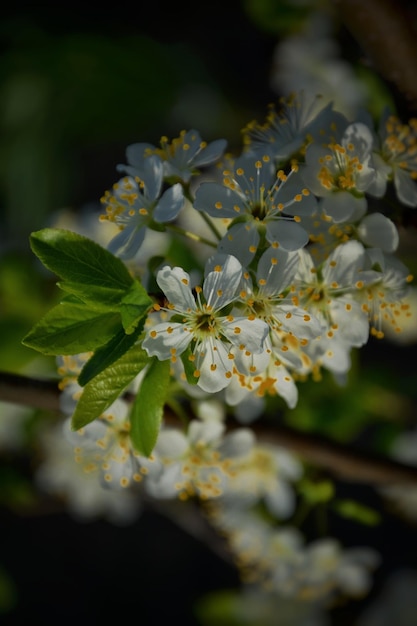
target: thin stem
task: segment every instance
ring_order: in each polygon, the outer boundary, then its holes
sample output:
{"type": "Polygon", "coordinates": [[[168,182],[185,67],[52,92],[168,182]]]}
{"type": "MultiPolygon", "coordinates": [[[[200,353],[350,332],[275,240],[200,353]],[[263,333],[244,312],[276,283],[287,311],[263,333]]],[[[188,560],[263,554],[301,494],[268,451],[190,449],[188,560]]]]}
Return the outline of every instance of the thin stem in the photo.
{"type": "Polygon", "coordinates": [[[194,241],[208,245],[215,248],[216,248],[218,243],[212,242],[205,238],[190,231],[183,229],[177,225],[168,223],[169,224],[165,224],[166,229],[168,229],[176,233],[184,236],[194,241]]]}
{"type": "Polygon", "coordinates": [[[189,423],[189,416],[181,405],[176,399],[172,398],[167,398],[167,405],[171,410],[185,426],[189,423]]]}
{"type": "Polygon", "coordinates": [[[203,212],[199,212],[201,216],[204,220],[212,232],[216,237],[219,241],[222,237],[222,236],[208,215],[203,212]]]}

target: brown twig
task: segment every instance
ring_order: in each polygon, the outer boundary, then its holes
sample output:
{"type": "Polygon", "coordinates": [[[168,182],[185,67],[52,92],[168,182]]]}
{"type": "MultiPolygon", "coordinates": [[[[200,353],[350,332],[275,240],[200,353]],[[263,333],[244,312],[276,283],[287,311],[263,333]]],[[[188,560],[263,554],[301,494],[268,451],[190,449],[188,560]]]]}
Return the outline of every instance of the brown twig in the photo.
{"type": "MultiPolygon", "coordinates": [[[[319,436],[301,432],[278,423],[272,427],[264,425],[261,421],[252,426],[257,436],[259,441],[272,443],[287,448],[298,455],[307,462],[327,470],[345,480],[376,485],[399,484],[405,484],[417,486],[417,467],[410,466],[390,459],[349,447],[319,436]]],[[[56,380],[44,379],[39,379],[8,373],[0,372],[0,400],[55,412],[59,412],[59,388],[56,380]]],[[[167,412],[166,419],[168,423],[175,423],[175,416],[167,412]]]]}
{"type": "Polygon", "coordinates": [[[258,432],[259,440],[267,441],[289,449],[310,463],[326,469],[343,479],[349,481],[378,485],[399,484],[417,485],[417,467],[410,466],[382,456],[356,449],[311,433],[305,434],[280,424],[275,428],[268,428],[261,427],[258,432]]]}
{"type": "Polygon", "coordinates": [[[41,379],[4,372],[0,372],[0,400],[11,403],[23,405],[55,412],[60,412],[60,406],[59,401],[60,393],[57,380],[45,379],[41,379]]]}
{"type": "Polygon", "coordinates": [[[333,0],[334,5],[346,27],[357,41],[380,75],[398,90],[407,102],[411,111],[417,111],[417,30],[405,6],[396,0],[333,0]]]}

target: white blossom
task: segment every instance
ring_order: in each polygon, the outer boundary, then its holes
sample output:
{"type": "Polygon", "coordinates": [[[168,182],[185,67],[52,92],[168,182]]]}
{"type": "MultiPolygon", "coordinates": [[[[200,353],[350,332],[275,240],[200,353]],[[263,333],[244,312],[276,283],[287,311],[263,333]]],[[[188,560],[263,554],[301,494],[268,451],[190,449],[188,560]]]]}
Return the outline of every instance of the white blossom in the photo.
{"type": "Polygon", "coordinates": [[[245,315],[235,314],[226,308],[235,302],[242,279],[242,267],[238,260],[232,256],[220,255],[214,265],[214,269],[205,276],[203,287],[197,289],[197,299],[192,292],[189,274],[179,267],[171,268],[167,265],[157,273],[157,282],[169,301],[168,310],[172,314],[171,320],[154,325],[148,332],[143,342],[143,346],[150,356],[156,356],[161,360],[176,359],[190,347],[189,359],[193,362],[194,375],[198,380],[198,385],[205,391],[216,392],[226,387],[231,380],[233,369],[234,349],[256,353],[262,352],[264,341],[268,331],[267,324],[252,314],[245,315]]]}

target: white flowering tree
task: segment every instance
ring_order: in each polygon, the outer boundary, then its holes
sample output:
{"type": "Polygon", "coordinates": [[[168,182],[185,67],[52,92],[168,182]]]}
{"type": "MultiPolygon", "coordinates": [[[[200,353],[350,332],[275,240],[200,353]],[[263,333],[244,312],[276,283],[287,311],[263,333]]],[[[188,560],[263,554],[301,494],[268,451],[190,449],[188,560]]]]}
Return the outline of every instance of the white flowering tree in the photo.
{"type": "Polygon", "coordinates": [[[190,505],[224,541],[223,549],[236,565],[246,593],[256,602],[275,602],[291,613],[296,605],[300,621],[332,606],[341,598],[367,595],[382,557],[372,546],[344,546],[337,536],[304,533],[303,514],[328,507],[342,517],[373,526],[380,514],[364,502],[337,497],[332,475],[376,485],[382,495],[415,518],[415,509],[404,503],[404,486],[417,484],[412,455],[395,460],[367,454],[300,432],[291,421],[312,385],[346,384],[358,349],[416,326],[412,271],[398,253],[401,228],[383,204],[389,193],[398,210],[417,208],[417,122],[403,121],[388,108],[377,121],[363,114],[348,117],[319,94],[301,90],[277,102],[262,121],[251,121],[243,128],[241,149],[233,153],[222,138],[207,143],[196,128],[183,131],[176,138],[128,145],[124,164],[115,164],[119,176],[101,198],[102,213],[90,237],[67,228],[48,226],[31,233],[30,249],[45,268],[55,276],[59,298],[22,339],[25,346],[56,360],[57,380],[44,381],[3,374],[2,395],[6,401],[58,409],[61,417],[40,437],[45,459],[35,473],[39,487],[51,494],[65,493],[68,510],[83,519],[102,515],[117,523],[133,521],[143,507],[178,505],[177,518],[190,516],[190,505]]]}

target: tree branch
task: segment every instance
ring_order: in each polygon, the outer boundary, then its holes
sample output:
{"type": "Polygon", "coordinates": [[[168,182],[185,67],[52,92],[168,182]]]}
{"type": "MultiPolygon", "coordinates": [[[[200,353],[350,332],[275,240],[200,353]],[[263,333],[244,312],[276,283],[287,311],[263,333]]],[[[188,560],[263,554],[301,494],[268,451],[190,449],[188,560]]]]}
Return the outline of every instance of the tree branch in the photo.
{"type": "Polygon", "coordinates": [[[417,111],[417,33],[413,25],[412,16],[407,14],[407,8],[396,0],[332,0],[343,22],[373,63],[375,68],[384,79],[392,84],[405,99],[412,111],[417,111]]]}
{"type": "MultiPolygon", "coordinates": [[[[268,442],[287,448],[308,462],[321,468],[325,468],[342,479],[355,482],[379,485],[407,484],[417,486],[417,467],[411,466],[371,453],[345,446],[321,436],[303,433],[278,423],[271,427],[258,422],[251,426],[259,441],[268,442]]],[[[59,399],[60,393],[57,380],[33,378],[15,374],[0,372],[0,400],[60,413],[59,399]]],[[[177,423],[175,416],[167,411],[166,416],[167,423],[177,423]]]]}
{"type": "Polygon", "coordinates": [[[4,372],[0,372],[0,400],[6,402],[12,403],[55,412],[60,412],[60,405],[59,400],[61,391],[58,386],[58,380],[46,379],[41,379],[4,372]]]}

